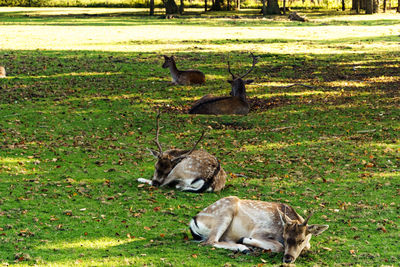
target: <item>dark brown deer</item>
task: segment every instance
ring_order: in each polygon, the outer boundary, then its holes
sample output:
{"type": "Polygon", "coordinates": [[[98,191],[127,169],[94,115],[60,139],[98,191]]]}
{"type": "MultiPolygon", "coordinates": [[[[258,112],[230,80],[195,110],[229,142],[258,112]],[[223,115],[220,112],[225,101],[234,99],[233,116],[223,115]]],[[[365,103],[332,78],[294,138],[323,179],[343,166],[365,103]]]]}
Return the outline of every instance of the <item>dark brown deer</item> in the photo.
{"type": "Polygon", "coordinates": [[[172,83],[175,84],[183,85],[198,84],[204,84],[205,82],[205,74],[198,70],[190,70],[182,71],[177,69],[174,56],[169,57],[165,55],[164,56],[165,61],[162,66],[164,68],[169,68],[172,78],[172,83]]]}
{"type": "Polygon", "coordinates": [[[232,80],[228,80],[232,87],[231,92],[231,96],[217,97],[210,95],[203,96],[202,98],[194,103],[192,107],[189,111],[189,114],[212,114],[216,115],[221,114],[237,114],[244,115],[248,114],[250,109],[250,105],[246,98],[246,90],[245,85],[253,82],[253,80],[242,80],[251,72],[252,72],[257,62],[257,58],[251,53],[251,56],[253,60],[252,67],[245,74],[241,75],[234,75],[231,71],[230,67],[230,63],[228,60],[228,72],[232,75],[232,80]]]}
{"type": "Polygon", "coordinates": [[[217,158],[203,150],[196,150],[196,147],[203,137],[204,136],[204,132],[198,140],[190,150],[172,149],[163,152],[162,147],[158,140],[159,132],[159,123],[160,113],[157,114],[156,131],[156,137],[154,141],[159,151],[152,150],[150,149],[151,154],[157,158],[154,174],[152,180],[150,180],[143,178],[139,178],[138,182],[160,187],[167,186],[173,186],[177,189],[183,191],[200,193],[208,191],[208,192],[212,191],[217,192],[224,188],[226,179],[226,174],[217,158]]]}
{"type": "Polygon", "coordinates": [[[285,204],[274,202],[267,202],[252,200],[243,200],[233,196],[220,199],[197,214],[190,222],[190,231],[195,239],[204,243],[218,248],[222,248],[246,253],[250,252],[251,247],[257,247],[274,252],[284,252],[283,263],[293,263],[303,250],[308,250],[310,247],[310,240],[313,235],[318,235],[328,229],[329,225],[308,225],[311,214],[304,220],[292,207],[285,204]]]}

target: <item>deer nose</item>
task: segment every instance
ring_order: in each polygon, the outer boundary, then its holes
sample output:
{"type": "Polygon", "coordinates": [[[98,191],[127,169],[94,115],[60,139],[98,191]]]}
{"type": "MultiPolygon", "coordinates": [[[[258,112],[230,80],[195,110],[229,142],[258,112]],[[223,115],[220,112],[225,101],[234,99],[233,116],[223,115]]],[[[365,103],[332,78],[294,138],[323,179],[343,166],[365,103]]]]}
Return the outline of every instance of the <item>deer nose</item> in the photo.
{"type": "Polygon", "coordinates": [[[285,256],[284,254],[283,262],[286,263],[290,263],[294,261],[294,257],[288,254],[286,254],[285,256]]]}

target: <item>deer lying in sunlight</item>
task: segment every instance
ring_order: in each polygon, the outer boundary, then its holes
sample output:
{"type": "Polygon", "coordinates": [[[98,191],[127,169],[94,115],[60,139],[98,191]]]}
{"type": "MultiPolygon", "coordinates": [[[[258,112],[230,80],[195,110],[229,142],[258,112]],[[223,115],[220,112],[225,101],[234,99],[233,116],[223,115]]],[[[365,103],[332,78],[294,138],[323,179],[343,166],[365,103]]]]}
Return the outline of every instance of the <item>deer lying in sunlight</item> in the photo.
{"type": "Polygon", "coordinates": [[[311,214],[304,220],[292,207],[285,204],[272,202],[267,202],[252,200],[242,200],[234,196],[231,196],[220,199],[197,214],[190,222],[190,230],[194,239],[218,248],[228,249],[245,253],[249,253],[252,247],[257,247],[274,252],[284,252],[283,263],[293,263],[302,251],[310,248],[310,240],[313,235],[319,235],[329,227],[328,225],[308,225],[311,214]]]}

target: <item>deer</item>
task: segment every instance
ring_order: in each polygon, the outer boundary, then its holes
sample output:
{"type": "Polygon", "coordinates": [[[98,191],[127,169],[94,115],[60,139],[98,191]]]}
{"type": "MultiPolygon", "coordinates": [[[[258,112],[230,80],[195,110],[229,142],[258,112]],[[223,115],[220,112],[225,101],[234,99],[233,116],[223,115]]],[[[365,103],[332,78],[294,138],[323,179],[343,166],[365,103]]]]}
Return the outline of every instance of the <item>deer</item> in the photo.
{"type": "Polygon", "coordinates": [[[1,66],[0,67],[0,78],[5,78],[6,76],[6,72],[5,67],[1,66]]]}
{"type": "Polygon", "coordinates": [[[252,247],[256,247],[273,252],[284,252],[283,263],[294,263],[302,251],[310,249],[310,240],[313,235],[318,235],[325,231],[330,226],[317,224],[309,225],[308,222],[312,214],[311,212],[305,220],[291,207],[285,204],[274,202],[268,202],[253,200],[242,200],[235,196],[229,196],[219,200],[204,209],[191,219],[190,224],[190,230],[194,239],[201,242],[206,245],[211,245],[217,248],[222,248],[245,253],[250,253],[252,247]]]}
{"type": "Polygon", "coordinates": [[[209,95],[204,96],[199,100],[195,102],[191,108],[188,113],[191,114],[212,114],[216,115],[223,114],[235,114],[244,115],[248,114],[250,109],[250,105],[246,98],[246,90],[245,85],[253,82],[253,80],[244,80],[244,76],[245,77],[252,72],[254,68],[258,61],[256,57],[251,52],[250,54],[253,60],[251,68],[245,74],[241,75],[237,75],[233,74],[230,68],[230,63],[228,59],[228,73],[232,75],[232,80],[227,80],[231,85],[231,91],[230,96],[216,97],[209,95]]]}
{"type": "Polygon", "coordinates": [[[198,70],[189,70],[183,71],[179,70],[176,66],[175,57],[173,56],[169,57],[165,55],[163,55],[165,60],[162,66],[164,68],[169,68],[171,76],[172,76],[172,83],[178,85],[204,84],[205,82],[205,77],[204,73],[198,70]]]}
{"type": "Polygon", "coordinates": [[[159,124],[160,114],[158,112],[156,122],[156,136],[154,142],[159,150],[148,149],[152,155],[157,159],[153,176],[151,180],[143,178],[138,178],[138,182],[147,184],[158,187],[171,186],[181,191],[198,193],[209,192],[218,192],[224,188],[227,176],[218,159],[214,156],[203,150],[196,150],[196,146],[204,138],[205,130],[190,150],[174,149],[163,151],[159,139],[159,124]]]}

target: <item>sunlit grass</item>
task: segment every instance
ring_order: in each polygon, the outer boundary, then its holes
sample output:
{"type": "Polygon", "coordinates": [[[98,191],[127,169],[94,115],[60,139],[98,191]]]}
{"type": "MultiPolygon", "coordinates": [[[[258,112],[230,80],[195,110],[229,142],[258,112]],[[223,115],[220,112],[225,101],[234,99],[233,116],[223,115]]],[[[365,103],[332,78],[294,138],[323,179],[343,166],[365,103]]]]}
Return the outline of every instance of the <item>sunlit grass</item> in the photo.
{"type": "Polygon", "coordinates": [[[113,238],[103,237],[105,238],[93,239],[81,239],[73,241],[69,241],[53,243],[53,242],[38,246],[34,249],[65,249],[78,248],[86,250],[95,249],[105,249],[111,247],[129,243],[131,242],[135,242],[135,239],[119,238],[113,238]]]}

